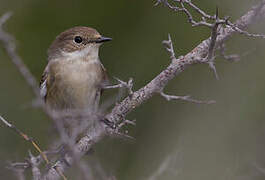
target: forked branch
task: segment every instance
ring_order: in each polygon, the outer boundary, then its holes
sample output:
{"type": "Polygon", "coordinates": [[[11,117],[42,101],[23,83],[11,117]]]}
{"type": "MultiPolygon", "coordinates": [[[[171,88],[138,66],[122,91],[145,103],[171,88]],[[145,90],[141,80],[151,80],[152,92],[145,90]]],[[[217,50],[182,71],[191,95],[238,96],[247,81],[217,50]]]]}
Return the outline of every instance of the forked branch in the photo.
{"type": "MultiPolygon", "coordinates": [[[[259,5],[255,6],[239,19],[235,23],[231,23],[226,17],[222,19],[218,17],[218,12],[213,16],[206,13],[190,1],[192,0],[173,0],[175,5],[170,4],[167,0],[158,0],[157,4],[162,3],[171,9],[175,12],[184,12],[188,18],[188,21],[194,26],[203,25],[212,29],[212,33],[210,37],[202,42],[190,52],[184,56],[177,57],[176,59],[170,35],[168,40],[163,42],[167,47],[167,49],[170,53],[170,64],[159,74],[147,84],[139,90],[132,92],[130,83],[126,83],[127,85],[121,82],[120,83],[119,87],[123,86],[128,88],[130,93],[125,99],[115,105],[113,109],[103,118],[119,127],[119,125],[125,123],[126,117],[129,113],[156,94],[162,95],[164,97],[169,100],[174,99],[180,99],[196,102],[187,96],[182,97],[176,96],[166,95],[163,90],[170,80],[174,78],[192,64],[209,64],[211,68],[215,71],[214,62],[214,51],[218,48],[233,35],[237,33],[243,34],[249,37],[257,37],[264,38],[264,35],[252,34],[244,30],[246,28],[251,24],[265,17],[265,0],[262,0],[259,5]],[[188,8],[192,8],[200,15],[201,19],[200,21],[195,21],[188,8]]],[[[75,153],[79,153],[80,157],[88,151],[98,142],[107,135],[110,128],[104,124],[101,124],[83,136],[75,146],[75,153]]],[[[50,168],[44,176],[44,179],[50,180],[51,179],[55,180],[60,178],[59,172],[64,172],[68,166],[73,162],[73,157],[69,154],[65,154],[64,160],[57,161],[55,165],[50,168]],[[59,171],[55,172],[57,168],[59,171]]],[[[5,48],[9,42],[7,42],[2,36],[11,36],[8,34],[4,34],[0,32],[0,39],[4,44],[5,48]]],[[[32,87],[35,93],[36,89],[36,84],[32,83],[28,82],[32,87]]],[[[11,59],[14,58],[13,53],[9,53],[9,48],[6,49],[11,59]]],[[[197,104],[201,102],[196,100],[197,104]]],[[[26,79],[28,76],[23,75],[26,79]]],[[[25,71],[21,71],[22,74],[25,71]]]]}

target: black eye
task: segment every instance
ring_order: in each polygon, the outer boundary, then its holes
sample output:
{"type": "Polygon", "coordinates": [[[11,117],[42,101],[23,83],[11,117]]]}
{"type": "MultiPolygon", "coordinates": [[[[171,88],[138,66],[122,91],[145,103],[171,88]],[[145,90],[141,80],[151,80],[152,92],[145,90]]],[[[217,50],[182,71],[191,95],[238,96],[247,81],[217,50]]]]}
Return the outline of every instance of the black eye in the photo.
{"type": "Polygon", "coordinates": [[[75,42],[79,44],[80,43],[82,42],[82,37],[78,36],[77,35],[74,39],[75,42]]]}

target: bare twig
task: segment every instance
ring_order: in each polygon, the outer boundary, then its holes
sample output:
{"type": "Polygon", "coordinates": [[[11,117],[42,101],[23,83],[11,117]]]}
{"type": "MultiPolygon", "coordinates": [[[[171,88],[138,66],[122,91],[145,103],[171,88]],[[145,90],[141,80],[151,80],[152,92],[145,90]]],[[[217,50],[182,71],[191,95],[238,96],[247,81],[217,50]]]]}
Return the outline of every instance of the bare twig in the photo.
{"type": "Polygon", "coordinates": [[[42,158],[46,161],[47,164],[49,164],[49,161],[47,157],[41,150],[35,141],[30,137],[26,134],[21,131],[15,126],[7,121],[1,116],[0,115],[0,119],[5,125],[13,130],[25,140],[31,142],[31,143],[37,151],[41,154],[42,158]]]}
{"type": "MultiPolygon", "coordinates": [[[[11,169],[9,168],[25,169],[30,168],[31,166],[30,160],[25,159],[27,160],[24,162],[12,162],[12,163],[10,162],[8,163],[8,167],[7,168],[11,169]]],[[[42,153],[46,155],[46,156],[50,155],[54,155],[59,153],[60,150],[61,152],[60,148],[59,150],[51,151],[45,151],[42,153]]],[[[39,156],[34,157],[37,162],[41,163],[43,161],[43,157],[42,159],[41,155],[37,155],[39,156]]]]}
{"type": "Polygon", "coordinates": [[[192,97],[188,95],[186,96],[180,96],[168,95],[162,92],[159,94],[167,100],[167,101],[176,100],[181,100],[194,103],[199,104],[210,104],[217,103],[213,100],[206,101],[198,100],[191,98],[192,97]]]}
{"type": "Polygon", "coordinates": [[[247,31],[245,31],[241,29],[234,24],[229,21],[228,20],[227,25],[229,25],[231,27],[236,31],[241,34],[251,38],[265,38],[265,35],[261,34],[258,34],[250,33],[247,31]]]}
{"type": "MultiPolygon", "coordinates": [[[[209,20],[214,20],[216,19],[215,16],[212,16],[206,13],[201,9],[195,5],[189,0],[174,0],[174,2],[179,4],[179,6],[170,4],[167,0],[157,0],[155,6],[159,5],[161,3],[168,7],[170,9],[176,12],[180,11],[181,12],[182,12],[187,16],[188,22],[192,24],[192,26],[201,26],[212,27],[212,23],[206,21],[209,20]],[[189,10],[185,7],[185,4],[189,6],[189,7],[193,9],[200,15],[201,15],[201,21],[195,21],[193,17],[189,10]]],[[[222,21],[221,19],[220,23],[222,21]]]]}
{"type": "Polygon", "coordinates": [[[8,33],[3,30],[3,26],[6,21],[11,17],[12,13],[10,12],[6,13],[0,18],[0,40],[8,55],[12,61],[16,66],[18,70],[19,70],[21,74],[30,86],[38,99],[42,99],[40,97],[39,91],[38,84],[35,78],[24,63],[21,58],[16,52],[16,48],[15,39],[8,33]]]}
{"type": "Polygon", "coordinates": [[[124,120],[123,119],[122,124],[121,122],[118,126],[118,129],[120,129],[124,126],[128,124],[131,125],[136,126],[136,120],[126,120],[128,119],[124,120]]]}
{"type": "Polygon", "coordinates": [[[8,169],[16,168],[19,169],[26,169],[30,167],[30,163],[29,165],[28,161],[24,162],[15,162],[13,163],[9,162],[7,168],[8,169]]]}
{"type": "MultiPolygon", "coordinates": [[[[0,40],[2,43],[8,55],[28,84],[29,84],[37,98],[38,104],[40,104],[44,111],[45,112],[52,118],[50,119],[54,119],[54,117],[52,113],[45,107],[39,93],[39,87],[37,81],[33,75],[29,70],[22,60],[20,56],[16,53],[16,48],[15,39],[8,33],[3,30],[3,26],[4,24],[9,18],[12,14],[13,13],[9,12],[5,14],[0,18],[0,40]]],[[[6,123],[7,122],[3,119],[5,118],[0,117],[1,120],[9,127],[13,129],[19,134],[26,140],[31,142],[35,148],[39,151],[42,157],[43,157],[47,164],[49,164],[49,162],[46,156],[42,152],[37,144],[30,138],[25,134],[23,133],[17,128],[14,125],[6,123]]],[[[63,178],[66,179],[65,176],[62,175],[63,178]]]]}
{"type": "Polygon", "coordinates": [[[24,175],[25,170],[28,166],[28,163],[11,163],[9,162],[7,167],[6,168],[14,172],[15,175],[18,180],[25,180],[25,173],[24,175]]]}
{"type": "MultiPolygon", "coordinates": [[[[165,87],[169,81],[182,72],[190,65],[195,64],[206,63],[205,59],[209,52],[209,46],[212,38],[208,38],[210,39],[205,40],[201,43],[189,53],[187,55],[179,57],[178,59],[172,61],[169,66],[158,75],[146,85],[133,93],[132,97],[127,97],[120,103],[113,108],[111,113],[107,114],[106,117],[110,121],[115,122],[119,122],[123,120],[125,116],[138,106],[150,98],[156,93],[160,91],[165,87]]],[[[259,18],[264,17],[265,6],[262,3],[262,8],[260,8],[261,5],[257,6],[253,8],[243,16],[235,23],[237,27],[245,28],[254,22],[253,19],[259,17],[259,18]]],[[[220,27],[221,29],[216,39],[215,46],[218,47],[222,43],[230,38],[233,34],[238,33],[233,28],[229,27],[220,27]]]]}
{"type": "MultiPolygon", "coordinates": [[[[142,104],[144,102],[149,99],[155,94],[161,91],[168,83],[172,79],[182,72],[188,67],[193,64],[205,63],[205,57],[207,57],[209,50],[209,45],[211,41],[211,37],[201,43],[188,54],[180,57],[171,61],[170,65],[146,85],[133,93],[132,95],[127,97],[121,102],[114,107],[110,113],[104,117],[115,124],[118,124],[124,120],[126,115],[142,104]]],[[[95,129],[97,130],[92,133],[90,132],[80,140],[76,146],[77,150],[81,153],[88,151],[92,146],[103,138],[106,134],[106,129],[103,127],[95,129]]],[[[234,25],[243,29],[247,27],[254,22],[252,18],[260,18],[265,16],[265,4],[261,4],[253,8],[238,20],[234,25]]],[[[238,33],[232,27],[228,26],[226,27],[221,27],[219,34],[216,39],[215,46],[218,47],[222,43],[230,38],[233,34],[238,33]]],[[[58,161],[57,165],[61,167],[61,170],[65,170],[66,166],[62,161],[58,161]]],[[[48,171],[47,175],[51,175],[53,171],[48,171]]],[[[265,0],[261,1],[265,3],[265,0]]]]}
{"type": "Polygon", "coordinates": [[[108,133],[113,136],[117,136],[123,138],[131,140],[136,140],[135,138],[127,134],[129,133],[128,130],[125,130],[125,133],[121,132],[121,130],[124,126],[129,125],[137,126],[136,125],[136,120],[130,120],[124,119],[121,123],[117,125],[117,128],[114,123],[114,127],[116,128],[110,128],[108,129],[108,133]]]}
{"type": "MultiPolygon", "coordinates": [[[[260,5],[253,8],[238,20],[234,23],[235,27],[233,27],[227,23],[228,21],[226,18],[217,20],[216,16],[212,16],[207,14],[188,0],[175,0],[176,3],[179,3],[180,7],[178,7],[171,5],[165,0],[157,0],[158,4],[162,2],[172,10],[183,12],[187,15],[189,22],[194,26],[202,25],[207,27],[216,28],[216,32],[212,33],[211,38],[205,40],[201,43],[189,53],[176,59],[173,46],[168,46],[168,50],[172,50],[170,58],[172,60],[168,67],[166,68],[146,85],[135,92],[132,91],[131,86],[127,86],[130,91],[130,95],[114,107],[111,112],[107,114],[104,118],[116,125],[123,123],[127,114],[128,114],[153,96],[154,94],[161,93],[164,88],[168,83],[172,79],[182,72],[188,67],[193,64],[209,63],[209,59],[212,59],[215,48],[226,41],[234,34],[239,32],[238,28],[242,30],[254,23],[253,19],[264,18],[265,14],[265,9],[264,0],[260,5]],[[202,21],[195,21],[185,5],[187,5],[196,10],[201,16],[202,21]],[[218,26],[214,24],[224,24],[224,27],[219,26],[220,29],[217,34],[218,26]]],[[[78,154],[78,157],[81,157],[103,138],[108,134],[106,129],[110,128],[103,124],[99,124],[91,130],[83,137],[79,141],[74,147],[74,153],[78,154]]],[[[64,158],[57,161],[55,165],[50,168],[46,174],[44,174],[44,179],[59,179],[61,173],[65,171],[67,167],[74,162],[75,155],[70,153],[66,153],[64,158]]],[[[10,43],[0,38],[1,41],[3,41],[5,46],[10,43]]],[[[36,87],[34,83],[30,84],[33,89],[36,87]]],[[[172,96],[171,99],[177,98],[176,96],[172,96]]],[[[12,53],[8,53],[12,59],[12,53]]],[[[171,42],[170,35],[168,42],[171,42]]],[[[5,48],[9,52],[9,48],[5,48]]],[[[165,95],[166,97],[170,97],[169,95],[165,95]]],[[[23,75],[26,78],[27,80],[27,76],[23,75]]],[[[22,75],[23,71],[21,71],[22,75]]]]}
{"type": "Polygon", "coordinates": [[[111,89],[120,88],[124,88],[128,89],[128,91],[129,95],[133,94],[133,89],[132,91],[133,85],[133,78],[129,78],[128,82],[123,81],[118,78],[115,77],[113,78],[119,82],[119,84],[102,87],[105,89],[111,89]]]}
{"type": "MultiPolygon", "coordinates": [[[[216,22],[217,16],[208,14],[200,8],[194,4],[193,4],[191,0],[173,0],[173,3],[174,1],[176,5],[172,5],[174,4],[168,2],[168,0],[158,0],[156,1],[155,6],[160,5],[158,4],[163,4],[170,9],[176,12],[178,11],[182,12],[187,15],[188,22],[192,24],[192,26],[205,26],[211,28],[213,27],[216,22]],[[191,14],[191,12],[185,6],[185,4],[190,8],[196,11],[201,17],[201,21],[196,21],[191,14]],[[211,22],[214,21],[214,23],[211,22]]],[[[265,35],[261,34],[258,34],[250,33],[244,30],[239,26],[229,21],[229,17],[226,17],[222,19],[217,20],[219,24],[224,24],[231,27],[233,30],[248,37],[255,38],[265,38],[265,35]]],[[[254,8],[258,11],[260,10],[258,8],[265,6],[263,0],[260,4],[260,6],[254,8]]]]}
{"type": "Polygon", "coordinates": [[[215,65],[214,64],[214,56],[216,41],[218,33],[218,29],[219,25],[223,22],[219,22],[218,12],[218,8],[216,8],[216,18],[215,22],[216,21],[213,25],[211,34],[211,38],[209,39],[211,39],[210,43],[207,57],[209,66],[213,71],[215,75],[216,79],[219,79],[216,69],[215,65]]]}
{"type": "Polygon", "coordinates": [[[174,49],[172,40],[170,34],[168,34],[168,40],[165,40],[162,42],[167,51],[170,53],[170,59],[173,60],[171,61],[176,60],[175,52],[174,49]]]}
{"type": "MultiPolygon", "coordinates": [[[[45,153],[43,153],[39,146],[33,139],[34,138],[29,137],[28,135],[24,133],[15,126],[7,121],[1,116],[0,117],[1,123],[2,121],[5,125],[13,130],[25,140],[31,142],[31,143],[34,147],[40,154],[41,156],[45,161],[47,165],[50,165],[50,162],[47,157],[45,153]]],[[[59,174],[60,173],[61,176],[61,178],[62,176],[64,180],[68,179],[60,172],[55,168],[56,172],[57,170],[59,174]]]]}

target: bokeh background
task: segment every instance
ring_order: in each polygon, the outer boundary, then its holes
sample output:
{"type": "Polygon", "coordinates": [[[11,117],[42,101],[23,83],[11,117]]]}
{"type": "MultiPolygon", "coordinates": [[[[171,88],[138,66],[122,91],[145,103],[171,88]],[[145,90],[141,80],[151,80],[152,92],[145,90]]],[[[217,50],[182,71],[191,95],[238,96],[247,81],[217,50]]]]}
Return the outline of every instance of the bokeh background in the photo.
{"type": "MultiPolygon", "coordinates": [[[[264,179],[265,175],[265,111],[265,81],[264,40],[252,39],[237,35],[227,43],[228,53],[236,53],[244,55],[239,62],[234,63],[228,62],[218,56],[216,63],[220,80],[216,80],[207,65],[194,65],[170,82],[166,89],[169,94],[184,95],[191,94],[194,98],[208,100],[212,99],[218,102],[212,105],[201,105],[178,101],[174,102],[168,102],[159,96],[155,96],[129,115],[127,119],[137,119],[137,127],[128,127],[129,133],[138,140],[131,142],[113,138],[107,138],[96,146],[92,156],[83,158],[92,168],[100,163],[107,174],[116,176],[118,180],[142,180],[150,178],[164,161],[169,159],[170,167],[156,179],[167,180],[195,180],[202,179],[207,180],[264,179]]],[[[90,26],[95,28],[101,33],[114,39],[111,43],[107,43],[101,48],[100,57],[110,75],[126,80],[130,77],[134,78],[135,90],[146,84],[171,62],[161,43],[170,32],[174,43],[177,56],[184,55],[191,50],[199,43],[210,35],[209,29],[202,27],[193,28],[187,21],[185,16],[180,13],[175,13],[162,6],[154,7],[155,0],[138,0],[131,1],[117,0],[113,1],[105,0],[98,1],[76,0],[48,0],[44,1],[38,0],[0,0],[0,15],[10,10],[14,14],[5,25],[6,30],[16,36],[17,51],[36,78],[39,79],[46,64],[46,51],[55,36],[66,29],[78,25],[90,26]]],[[[34,96],[32,91],[9,58],[3,48],[0,48],[0,114],[36,140],[43,149],[48,149],[52,139],[58,136],[54,133],[52,122],[40,109],[31,107],[34,96]]],[[[5,168],[8,161],[23,161],[28,155],[29,149],[36,153],[32,146],[12,131],[0,124],[0,179],[15,179],[14,173],[5,168]]],[[[218,5],[221,15],[229,15],[233,21],[242,15],[254,4],[260,1],[246,0],[206,0],[193,2],[209,13],[213,13],[218,5]]],[[[264,21],[257,25],[250,27],[249,31],[264,33],[265,27],[264,21]]],[[[79,175],[74,166],[66,175],[71,179],[78,179],[79,175]]],[[[107,93],[106,98],[114,94],[113,93],[107,93]]],[[[31,174],[29,169],[26,174],[31,174]]]]}

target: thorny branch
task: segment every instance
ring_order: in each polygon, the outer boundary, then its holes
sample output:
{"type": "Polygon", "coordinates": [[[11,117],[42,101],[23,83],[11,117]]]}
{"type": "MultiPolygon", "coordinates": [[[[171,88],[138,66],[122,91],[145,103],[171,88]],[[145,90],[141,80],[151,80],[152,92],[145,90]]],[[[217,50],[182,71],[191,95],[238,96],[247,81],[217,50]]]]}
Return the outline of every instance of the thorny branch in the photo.
{"type": "MultiPolygon", "coordinates": [[[[184,96],[178,96],[168,95],[163,92],[163,89],[161,89],[160,95],[166,99],[167,101],[176,100],[181,100],[190,102],[200,104],[212,104],[216,102],[214,100],[206,101],[197,100],[190,98],[192,97],[188,95],[184,96]]],[[[166,49],[169,53],[170,54],[170,58],[172,61],[176,60],[175,53],[172,40],[171,39],[170,33],[168,36],[168,40],[165,40],[161,43],[163,43],[166,49]]]]}
{"type": "MultiPolygon", "coordinates": [[[[204,26],[211,27],[214,25],[207,21],[208,20],[216,20],[216,16],[212,16],[206,13],[201,9],[192,3],[191,0],[174,0],[172,1],[179,4],[179,6],[175,5],[173,5],[166,0],[157,0],[155,6],[159,5],[161,3],[168,7],[170,9],[176,12],[182,12],[187,16],[188,22],[192,24],[192,26],[204,26]],[[201,19],[200,21],[196,21],[193,17],[191,13],[185,6],[186,5],[195,10],[200,16],[201,14],[201,19]]],[[[224,23],[224,20],[220,20],[220,23],[224,23]]]]}
{"type": "Polygon", "coordinates": [[[208,61],[209,66],[213,71],[215,75],[216,79],[219,79],[216,69],[216,68],[214,64],[214,56],[216,41],[218,33],[218,28],[221,23],[223,23],[223,22],[219,20],[218,13],[218,8],[216,8],[216,14],[215,16],[216,20],[214,21],[217,21],[213,24],[212,29],[209,48],[207,57],[206,57],[208,61]]]}
{"type": "MultiPolygon", "coordinates": [[[[255,6],[239,19],[235,23],[231,23],[227,18],[220,19],[217,12],[214,16],[208,14],[192,3],[191,0],[172,0],[177,5],[173,5],[166,0],[157,0],[156,5],[162,3],[167,7],[176,12],[183,12],[187,17],[192,26],[203,26],[210,27],[212,31],[211,37],[205,40],[196,47],[190,52],[184,56],[176,58],[170,36],[167,44],[169,45],[167,50],[171,53],[170,57],[171,61],[167,68],[166,68],[146,85],[135,92],[131,91],[130,95],[122,101],[114,106],[110,113],[106,114],[105,119],[119,127],[120,124],[125,123],[126,115],[132,111],[154,95],[159,94],[169,100],[174,99],[182,99],[191,101],[190,97],[183,97],[166,95],[163,91],[164,87],[168,84],[168,82],[182,72],[188,67],[193,64],[199,64],[203,63],[209,64],[211,68],[215,70],[214,63],[214,51],[218,48],[233,35],[236,33],[240,33],[249,37],[255,37],[264,38],[264,35],[249,33],[243,29],[248,28],[248,26],[265,17],[265,0],[262,0],[259,5],[255,6]],[[188,8],[195,10],[201,17],[201,21],[195,21],[188,8]]],[[[75,153],[79,154],[79,158],[88,151],[98,142],[107,135],[114,131],[113,129],[103,124],[99,124],[98,126],[91,130],[83,137],[79,141],[73,148],[75,153]]],[[[33,77],[22,63],[21,59],[15,56],[15,45],[10,46],[10,41],[14,42],[11,35],[5,32],[1,28],[0,33],[0,41],[2,41],[9,56],[16,65],[24,77],[31,86],[38,97],[38,93],[37,84],[32,82],[33,77]]],[[[46,174],[44,174],[43,179],[49,180],[53,179],[54,180],[60,178],[60,172],[64,172],[68,166],[73,163],[73,155],[66,153],[64,158],[57,161],[54,166],[51,167],[46,174]]],[[[0,21],[2,26],[9,15],[5,15],[0,21]]],[[[132,88],[129,86],[123,86],[123,87],[132,88]]],[[[117,85],[120,87],[123,85],[117,85]]]]}
{"type": "MultiPolygon", "coordinates": [[[[188,67],[193,64],[207,63],[208,58],[206,59],[209,52],[209,45],[211,42],[211,37],[210,39],[205,40],[195,48],[191,52],[184,56],[182,56],[177,59],[173,58],[169,66],[158,75],[146,85],[133,93],[132,95],[127,97],[113,108],[111,112],[104,117],[110,121],[117,124],[123,121],[128,113],[129,113],[144,102],[149,99],[154,95],[161,92],[168,82],[180,73],[184,71],[188,67]]],[[[260,4],[254,7],[244,15],[237,21],[236,20],[235,26],[241,29],[244,29],[258,20],[264,18],[265,14],[265,0],[263,0],[260,4]]],[[[103,138],[107,134],[109,127],[98,129],[92,133],[90,132],[78,142],[77,147],[80,152],[88,151],[92,146],[103,138]]],[[[216,37],[215,47],[217,47],[222,43],[229,39],[233,34],[238,33],[235,29],[230,26],[220,27],[217,38],[216,37]]],[[[64,162],[58,162],[57,166],[58,164],[64,171],[65,167],[64,162]]]]}
{"type": "Polygon", "coordinates": [[[47,157],[41,150],[35,141],[30,137],[26,134],[24,133],[15,126],[7,121],[1,116],[0,117],[0,121],[1,121],[8,127],[13,130],[24,139],[27,141],[31,142],[31,143],[38,151],[42,157],[46,162],[48,165],[49,163],[49,161],[47,157]]]}
{"type": "MultiPolygon", "coordinates": [[[[261,34],[258,34],[250,33],[239,26],[229,21],[229,17],[227,16],[222,19],[218,19],[218,14],[212,15],[208,14],[200,8],[194,4],[193,5],[192,0],[171,0],[177,5],[171,5],[174,3],[169,3],[168,0],[157,0],[157,1],[154,6],[159,6],[157,5],[162,4],[164,5],[173,11],[178,12],[184,12],[184,13],[187,17],[189,23],[191,23],[193,27],[196,26],[206,26],[212,28],[217,21],[219,25],[220,24],[224,24],[230,27],[235,31],[239,33],[248,37],[257,38],[265,38],[265,35],[261,34]],[[185,5],[187,5],[190,9],[194,10],[201,16],[201,20],[200,21],[196,21],[193,17],[191,13],[185,5]],[[214,21],[214,23],[211,22],[214,21]]],[[[261,12],[260,11],[263,7],[265,2],[263,1],[262,0],[258,8],[255,8],[257,12],[261,12]]],[[[256,16],[255,14],[254,17],[256,16]]]]}
{"type": "MultiPolygon", "coordinates": [[[[19,171],[20,175],[22,173],[21,169],[25,169],[31,166],[32,168],[33,175],[34,177],[36,176],[37,178],[38,171],[37,173],[38,168],[37,166],[37,162],[39,162],[41,157],[44,161],[45,161],[47,165],[50,165],[50,162],[47,157],[46,153],[42,152],[42,151],[37,143],[30,137],[26,134],[24,133],[14,125],[10,123],[1,116],[0,117],[0,121],[4,124],[9,128],[13,130],[25,140],[30,142],[34,147],[40,154],[40,155],[38,158],[33,156],[30,151],[30,154],[29,152],[30,158],[30,159],[28,162],[24,163],[16,163],[12,164],[12,162],[9,167],[13,170],[17,169],[17,174],[19,171]]],[[[61,173],[55,167],[55,170],[64,178],[62,179],[66,179],[64,175],[61,173]]]]}
{"type": "MultiPolygon", "coordinates": [[[[37,100],[36,100],[43,110],[50,118],[54,120],[55,118],[54,114],[46,108],[40,96],[40,92],[37,80],[36,79],[24,63],[21,57],[16,53],[16,49],[15,38],[4,30],[3,27],[4,23],[10,18],[12,14],[11,12],[7,12],[7,13],[3,15],[0,19],[0,42],[2,42],[3,46],[5,49],[8,55],[21,74],[32,89],[35,95],[37,100]]],[[[34,147],[39,151],[42,157],[45,161],[49,165],[49,161],[45,154],[43,154],[39,147],[32,138],[30,138],[25,134],[20,131],[17,127],[12,124],[8,123],[4,118],[0,116],[0,120],[6,125],[10,128],[14,130],[19,134],[26,140],[31,142],[34,147]]],[[[66,178],[57,168],[58,167],[54,167],[56,172],[58,172],[63,179],[67,179],[66,178]]]]}

